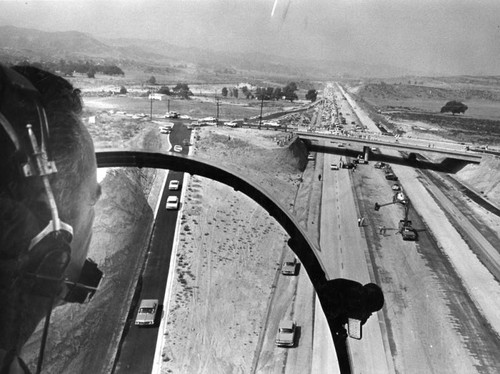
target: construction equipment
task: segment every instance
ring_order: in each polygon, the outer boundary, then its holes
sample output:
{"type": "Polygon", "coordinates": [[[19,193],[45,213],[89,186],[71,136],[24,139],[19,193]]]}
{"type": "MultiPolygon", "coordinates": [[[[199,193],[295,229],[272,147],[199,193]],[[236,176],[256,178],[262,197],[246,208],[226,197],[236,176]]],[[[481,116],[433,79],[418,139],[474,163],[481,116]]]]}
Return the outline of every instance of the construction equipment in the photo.
{"type": "Polygon", "coordinates": [[[417,240],[417,234],[416,230],[412,226],[412,222],[408,218],[409,211],[411,205],[410,200],[406,194],[402,191],[397,191],[393,196],[392,202],[385,203],[383,204],[375,203],[374,209],[377,211],[382,207],[385,206],[399,203],[399,204],[403,205],[405,211],[403,220],[399,220],[398,231],[402,236],[403,240],[410,240],[414,241],[417,240]]]}

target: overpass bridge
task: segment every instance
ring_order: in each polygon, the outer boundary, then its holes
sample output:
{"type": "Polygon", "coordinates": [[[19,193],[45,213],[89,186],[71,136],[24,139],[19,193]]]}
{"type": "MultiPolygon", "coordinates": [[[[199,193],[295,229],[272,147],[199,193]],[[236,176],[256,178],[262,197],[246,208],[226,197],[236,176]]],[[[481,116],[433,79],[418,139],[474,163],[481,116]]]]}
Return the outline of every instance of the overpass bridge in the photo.
{"type": "Polygon", "coordinates": [[[381,135],[367,134],[359,133],[359,136],[349,136],[316,132],[303,132],[299,131],[294,134],[306,143],[309,149],[329,153],[348,153],[346,150],[361,152],[365,152],[365,157],[376,159],[380,158],[370,150],[371,148],[388,149],[407,152],[409,160],[416,160],[417,154],[430,154],[442,156],[444,163],[446,159],[458,161],[460,163],[480,163],[483,157],[482,153],[466,150],[465,146],[452,143],[434,142],[416,138],[398,138],[381,135]]]}

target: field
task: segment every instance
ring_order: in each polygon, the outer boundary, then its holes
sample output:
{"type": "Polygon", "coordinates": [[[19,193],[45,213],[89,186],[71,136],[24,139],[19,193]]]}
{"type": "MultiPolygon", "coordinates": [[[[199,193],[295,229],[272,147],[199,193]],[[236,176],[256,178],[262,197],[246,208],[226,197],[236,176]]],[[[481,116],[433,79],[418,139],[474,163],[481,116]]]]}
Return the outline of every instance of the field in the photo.
{"type": "Polygon", "coordinates": [[[458,78],[426,79],[410,84],[402,82],[355,84],[351,84],[350,89],[358,101],[364,101],[365,105],[373,114],[375,120],[385,124],[390,130],[408,132],[407,122],[424,124],[421,126],[412,126],[412,132],[415,136],[426,137],[430,134],[439,136],[453,141],[474,143],[478,145],[500,145],[500,87],[494,83],[498,80],[485,81],[481,79],[471,79],[466,80],[458,78]],[[458,100],[469,106],[465,114],[453,115],[449,113],[441,114],[440,109],[449,100],[458,100]]]}

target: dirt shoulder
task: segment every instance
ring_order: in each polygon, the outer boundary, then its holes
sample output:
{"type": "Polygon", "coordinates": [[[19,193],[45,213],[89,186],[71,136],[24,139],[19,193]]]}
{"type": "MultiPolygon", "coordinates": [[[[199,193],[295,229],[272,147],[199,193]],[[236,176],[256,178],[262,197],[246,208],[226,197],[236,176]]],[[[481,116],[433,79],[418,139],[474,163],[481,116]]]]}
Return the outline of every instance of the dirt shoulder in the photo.
{"type": "MultiPolygon", "coordinates": [[[[285,232],[265,210],[247,197],[220,183],[196,176],[189,179],[181,219],[179,239],[176,257],[177,263],[165,334],[162,372],[215,372],[219,373],[250,372],[261,329],[265,323],[267,305],[272,293],[272,284],[276,273],[280,268],[280,260],[287,238],[285,232]]],[[[203,128],[196,136],[195,154],[199,157],[207,158],[249,177],[273,195],[282,203],[291,207],[299,182],[301,172],[299,168],[305,158],[305,150],[295,149],[295,154],[290,148],[277,146],[276,132],[257,132],[245,129],[203,128]]]]}

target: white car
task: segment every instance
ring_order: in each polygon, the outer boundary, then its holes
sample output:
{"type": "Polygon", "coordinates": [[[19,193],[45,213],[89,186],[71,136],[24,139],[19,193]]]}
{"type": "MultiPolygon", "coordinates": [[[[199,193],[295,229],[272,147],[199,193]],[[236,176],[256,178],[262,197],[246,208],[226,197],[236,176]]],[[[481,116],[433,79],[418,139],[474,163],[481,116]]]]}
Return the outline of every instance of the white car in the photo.
{"type": "Polygon", "coordinates": [[[296,258],[294,256],[294,258],[284,262],[282,266],[282,267],[281,271],[283,275],[297,275],[297,272],[298,266],[296,258]]]}
{"type": "Polygon", "coordinates": [[[148,325],[150,326],[155,324],[156,314],[158,307],[158,299],[143,299],[140,304],[136,318],[135,325],[148,325]]]}
{"type": "Polygon", "coordinates": [[[338,164],[333,163],[330,165],[331,169],[332,170],[339,170],[339,168],[338,164]]]}
{"type": "Polygon", "coordinates": [[[169,210],[177,210],[179,207],[179,200],[177,196],[168,196],[166,204],[166,209],[169,210]]]}
{"type": "Polygon", "coordinates": [[[275,342],[277,346],[293,347],[295,343],[295,339],[296,325],[294,321],[290,320],[282,320],[279,325],[276,340],[275,342]]]}
{"type": "Polygon", "coordinates": [[[175,145],[173,149],[175,152],[182,152],[182,146],[178,145],[175,145]]]}
{"type": "Polygon", "coordinates": [[[179,116],[180,115],[176,112],[172,111],[168,112],[164,115],[164,118],[178,118],[179,116]]]}
{"type": "Polygon", "coordinates": [[[169,183],[168,189],[171,190],[178,190],[180,185],[180,182],[177,180],[171,180],[169,183]]]}

